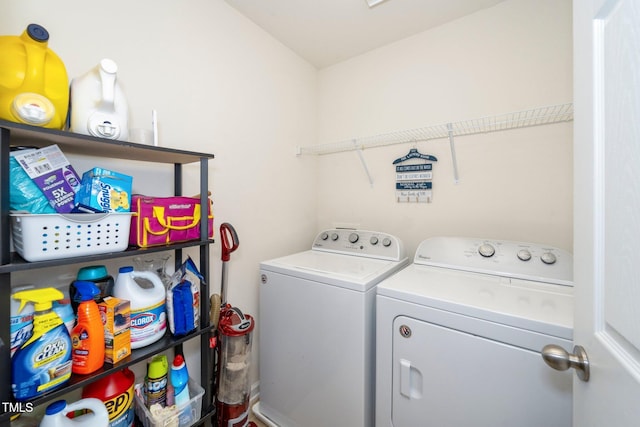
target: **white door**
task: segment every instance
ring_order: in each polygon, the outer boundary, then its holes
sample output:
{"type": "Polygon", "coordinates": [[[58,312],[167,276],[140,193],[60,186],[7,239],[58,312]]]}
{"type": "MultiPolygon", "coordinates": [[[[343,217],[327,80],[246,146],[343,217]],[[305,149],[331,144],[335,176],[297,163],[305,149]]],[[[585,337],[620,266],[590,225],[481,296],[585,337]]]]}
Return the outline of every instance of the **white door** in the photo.
{"type": "Polygon", "coordinates": [[[591,378],[587,383],[574,378],[574,427],[627,427],[640,425],[640,0],[574,0],[574,100],[575,106],[574,159],[574,220],[575,344],[585,347],[591,366],[591,378]]]}

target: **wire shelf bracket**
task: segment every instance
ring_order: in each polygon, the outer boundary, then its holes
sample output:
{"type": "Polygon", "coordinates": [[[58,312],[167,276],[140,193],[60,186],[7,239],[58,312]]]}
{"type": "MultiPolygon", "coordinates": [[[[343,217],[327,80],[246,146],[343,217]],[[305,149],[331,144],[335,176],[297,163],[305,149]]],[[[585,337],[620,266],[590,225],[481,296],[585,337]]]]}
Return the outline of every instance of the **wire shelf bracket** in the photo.
{"type": "Polygon", "coordinates": [[[362,154],[363,150],[371,148],[441,139],[448,139],[450,144],[453,166],[454,182],[458,183],[459,179],[455,150],[454,137],[501,131],[573,121],[573,103],[561,104],[537,107],[526,110],[479,118],[392,132],[371,136],[356,138],[329,143],[297,147],[296,155],[324,155],[349,151],[358,150],[359,156],[372,186],[373,181],[362,154]]]}

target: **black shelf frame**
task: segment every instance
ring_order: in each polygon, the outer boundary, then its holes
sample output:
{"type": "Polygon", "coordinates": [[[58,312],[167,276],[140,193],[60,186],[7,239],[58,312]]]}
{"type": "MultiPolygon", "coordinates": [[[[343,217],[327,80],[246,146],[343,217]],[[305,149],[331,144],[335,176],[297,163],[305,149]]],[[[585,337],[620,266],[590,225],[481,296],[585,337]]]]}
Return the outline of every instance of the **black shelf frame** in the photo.
{"type": "MultiPolygon", "coordinates": [[[[9,185],[9,158],[11,146],[25,146],[44,147],[56,143],[64,153],[68,153],[174,165],[174,195],[181,196],[183,187],[182,166],[186,164],[200,163],[200,202],[204,212],[208,212],[208,161],[214,158],[213,154],[188,151],[121,141],[108,140],[59,130],[53,130],[0,120],[0,313],[6,313],[0,316],[0,402],[14,402],[11,389],[10,330],[10,315],[11,274],[18,271],[27,271],[62,265],[68,265],[168,251],[174,251],[176,268],[182,264],[182,249],[199,247],[199,269],[204,279],[200,286],[200,324],[199,329],[183,337],[173,337],[168,333],[159,341],[149,346],[132,351],[131,356],[115,365],[106,364],[96,372],[85,376],[73,375],[69,383],[62,387],[30,401],[35,406],[41,405],[126,367],[141,362],[153,355],[172,348],[181,353],[183,343],[192,339],[200,339],[201,355],[201,384],[204,389],[202,418],[195,425],[215,425],[215,410],[212,404],[212,392],[211,379],[214,372],[209,341],[213,329],[209,322],[210,300],[210,245],[215,241],[209,238],[208,221],[201,221],[200,240],[142,249],[131,247],[124,251],[94,255],[35,262],[27,262],[16,253],[10,252],[9,185]]],[[[11,427],[10,413],[1,413],[0,418],[0,427],[11,427]]]]}
{"type": "Polygon", "coordinates": [[[29,262],[23,259],[18,253],[10,252],[10,259],[9,263],[0,266],[0,273],[22,271],[64,265],[69,265],[111,259],[136,256],[160,252],[180,250],[186,248],[209,245],[214,243],[215,239],[210,239],[203,241],[193,241],[161,246],[150,247],[143,249],[135,247],[128,247],[125,251],[91,255],[80,257],[74,257],[41,261],[29,262]]]}

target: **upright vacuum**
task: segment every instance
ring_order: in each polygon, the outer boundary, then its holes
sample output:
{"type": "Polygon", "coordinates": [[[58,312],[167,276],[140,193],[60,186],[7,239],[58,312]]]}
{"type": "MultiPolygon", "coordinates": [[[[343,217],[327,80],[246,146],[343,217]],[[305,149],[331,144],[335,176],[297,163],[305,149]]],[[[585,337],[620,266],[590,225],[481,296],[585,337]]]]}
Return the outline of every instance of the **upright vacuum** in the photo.
{"type": "Polygon", "coordinates": [[[215,361],[215,399],[217,423],[217,427],[256,427],[255,423],[249,421],[250,402],[250,393],[249,374],[252,338],[252,332],[255,326],[255,322],[252,316],[243,314],[239,308],[232,306],[226,302],[227,280],[227,264],[230,259],[230,254],[238,248],[239,244],[237,234],[233,226],[228,223],[223,223],[220,227],[222,271],[220,296],[212,295],[211,300],[211,321],[217,324],[214,355],[215,361]]]}

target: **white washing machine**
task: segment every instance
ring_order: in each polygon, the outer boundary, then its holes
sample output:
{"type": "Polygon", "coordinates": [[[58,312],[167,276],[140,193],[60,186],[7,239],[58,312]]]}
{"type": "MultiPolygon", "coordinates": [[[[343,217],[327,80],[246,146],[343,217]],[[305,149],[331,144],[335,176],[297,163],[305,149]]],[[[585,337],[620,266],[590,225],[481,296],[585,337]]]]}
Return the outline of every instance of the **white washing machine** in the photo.
{"type": "Polygon", "coordinates": [[[410,266],[379,284],[377,288],[376,395],[376,427],[407,427],[426,426],[451,427],[572,427],[572,373],[550,370],[539,353],[546,344],[555,344],[572,351],[573,311],[572,254],[560,249],[536,244],[466,238],[432,238],[421,243],[410,266]]]}
{"type": "Polygon", "coordinates": [[[385,233],[357,230],[333,229],[321,232],[316,238],[310,250],[261,263],[259,337],[260,401],[252,408],[257,417],[269,426],[294,427],[372,427],[374,417],[375,359],[375,286],[410,263],[399,238],[385,233]]]}

